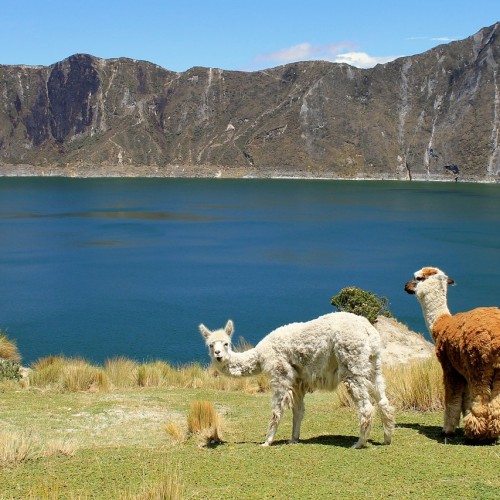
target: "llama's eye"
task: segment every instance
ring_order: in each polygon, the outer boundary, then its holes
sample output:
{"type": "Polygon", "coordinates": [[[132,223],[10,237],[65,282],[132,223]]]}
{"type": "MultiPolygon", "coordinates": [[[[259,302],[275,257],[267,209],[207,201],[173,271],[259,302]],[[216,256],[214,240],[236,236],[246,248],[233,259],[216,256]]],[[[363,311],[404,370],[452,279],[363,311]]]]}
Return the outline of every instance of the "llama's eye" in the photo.
{"type": "Polygon", "coordinates": [[[229,344],[228,343],[224,343],[224,347],[226,347],[227,348],[229,344]]]}
{"type": "Polygon", "coordinates": [[[209,344],[209,348],[212,349],[213,349],[213,344],[209,344]]]}
{"type": "Polygon", "coordinates": [[[425,278],[421,276],[419,276],[415,278],[417,281],[423,281],[425,278]]]}

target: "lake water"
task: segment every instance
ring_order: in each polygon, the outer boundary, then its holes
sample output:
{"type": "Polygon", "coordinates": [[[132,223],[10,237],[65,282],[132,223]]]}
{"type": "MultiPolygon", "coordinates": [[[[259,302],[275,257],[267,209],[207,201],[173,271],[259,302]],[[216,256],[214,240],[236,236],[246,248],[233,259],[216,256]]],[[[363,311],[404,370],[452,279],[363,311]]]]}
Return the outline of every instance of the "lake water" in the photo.
{"type": "Polygon", "coordinates": [[[107,358],[122,355],[139,360],[164,359],[173,363],[209,360],[197,327],[201,321],[211,328],[221,327],[230,317],[235,321],[236,333],[253,344],[277,326],[294,321],[304,321],[335,310],[329,300],[345,286],[354,285],[388,298],[394,315],[417,331],[426,332],[419,303],[403,291],[404,283],[423,265],[439,266],[458,282],[448,293],[452,312],[481,305],[500,305],[500,186],[447,183],[369,182],[282,180],[81,179],[41,178],[0,178],[0,328],[16,341],[26,364],[51,354],[83,357],[100,364],[107,358]]]}

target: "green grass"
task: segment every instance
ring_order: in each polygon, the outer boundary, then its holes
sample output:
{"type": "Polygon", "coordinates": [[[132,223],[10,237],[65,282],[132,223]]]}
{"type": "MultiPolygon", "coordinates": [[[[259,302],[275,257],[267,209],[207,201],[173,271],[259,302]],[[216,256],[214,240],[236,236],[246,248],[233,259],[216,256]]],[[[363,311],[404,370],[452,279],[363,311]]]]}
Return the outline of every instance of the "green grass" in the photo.
{"type": "Polygon", "coordinates": [[[466,446],[461,434],[444,444],[440,436],[442,412],[397,411],[397,430],[392,446],[382,446],[383,432],[378,417],[368,449],[351,450],[358,434],[357,416],[353,408],[337,408],[330,393],[317,392],[306,397],[306,414],[302,428],[302,442],[296,445],[283,444],[291,435],[291,412],[286,413],[278,432],[276,444],[266,449],[257,445],[263,441],[270,415],[270,394],[197,388],[149,387],[113,390],[106,392],[65,392],[36,389],[18,389],[11,385],[0,388],[0,425],[3,432],[18,435],[26,433],[41,447],[51,441],[72,441],[72,453],[38,453],[12,465],[0,466],[1,498],[146,498],[140,494],[150,487],[159,492],[158,485],[175,470],[184,490],[183,498],[302,498],[500,498],[500,446],[466,446]],[[176,440],[165,430],[169,422],[187,430],[187,419],[192,401],[211,401],[224,421],[223,443],[213,447],[200,446],[200,441],[194,438],[176,440]]]}

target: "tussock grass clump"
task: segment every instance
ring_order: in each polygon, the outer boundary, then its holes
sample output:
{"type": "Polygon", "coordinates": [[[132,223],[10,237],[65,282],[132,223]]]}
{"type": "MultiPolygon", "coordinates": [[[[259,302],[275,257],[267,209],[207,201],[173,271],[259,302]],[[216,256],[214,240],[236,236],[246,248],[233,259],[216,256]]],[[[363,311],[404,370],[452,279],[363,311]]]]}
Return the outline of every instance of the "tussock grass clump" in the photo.
{"type": "Polygon", "coordinates": [[[34,438],[30,432],[14,432],[4,431],[0,433],[0,466],[14,466],[28,460],[38,459],[42,454],[40,446],[38,442],[34,438]]]}
{"type": "Polygon", "coordinates": [[[162,379],[161,372],[159,368],[153,364],[143,364],[138,367],[137,380],[137,384],[141,387],[156,387],[162,385],[162,379]]]}
{"type": "Polygon", "coordinates": [[[45,457],[58,456],[63,456],[72,457],[75,455],[78,445],[75,441],[62,438],[63,439],[58,439],[50,440],[45,443],[43,448],[44,450],[43,452],[45,457]]]}
{"type": "Polygon", "coordinates": [[[141,387],[152,387],[172,385],[172,380],[176,378],[175,371],[169,364],[163,361],[156,361],[143,364],[138,367],[137,374],[137,384],[141,387]]]}
{"type": "Polygon", "coordinates": [[[13,340],[9,339],[4,331],[0,330],[0,358],[10,361],[19,363],[21,361],[21,357],[16,344],[13,340]]]}
{"type": "Polygon", "coordinates": [[[20,432],[16,431],[4,431],[0,433],[0,466],[15,466],[27,461],[60,455],[69,456],[73,456],[77,447],[74,442],[65,440],[52,440],[44,441],[34,435],[29,431],[20,432]]]}
{"type": "Polygon", "coordinates": [[[184,442],[186,438],[186,434],[184,430],[180,424],[176,422],[171,421],[166,424],[164,428],[166,433],[170,437],[171,441],[178,444],[184,442]]]}
{"type": "Polygon", "coordinates": [[[222,442],[222,419],[211,402],[200,400],[196,400],[191,403],[190,410],[187,417],[188,431],[191,435],[199,436],[205,445],[214,445],[222,442]]]}
{"type": "Polygon", "coordinates": [[[385,373],[388,397],[392,404],[400,410],[439,411],[444,408],[444,389],[442,381],[442,370],[437,358],[433,357],[425,360],[416,360],[406,364],[398,365],[386,368],[385,373]]]}
{"type": "Polygon", "coordinates": [[[109,378],[103,369],[92,365],[80,358],[67,358],[54,356],[50,356],[39,360],[32,365],[33,370],[30,376],[30,382],[32,386],[42,388],[49,388],[72,392],[95,390],[108,390],[110,386],[109,378]]]}
{"type": "Polygon", "coordinates": [[[116,358],[106,359],[104,366],[104,370],[113,386],[119,388],[128,388],[137,386],[139,364],[135,361],[124,357],[114,357],[116,358]]]}
{"type": "Polygon", "coordinates": [[[171,500],[180,500],[184,498],[184,493],[185,489],[177,473],[171,473],[166,475],[154,485],[145,487],[143,491],[136,496],[133,496],[134,500],[156,500],[160,499],[171,500]]]}
{"type": "Polygon", "coordinates": [[[130,489],[124,492],[122,491],[118,491],[114,494],[114,498],[118,498],[121,500],[178,500],[185,498],[185,488],[179,474],[178,470],[173,471],[169,468],[162,473],[160,478],[151,484],[144,482],[138,494],[130,493],[130,489]]]}
{"type": "Polygon", "coordinates": [[[46,388],[52,387],[57,385],[59,381],[63,367],[65,361],[63,357],[53,356],[47,356],[49,357],[42,358],[36,361],[32,364],[32,371],[30,375],[30,384],[35,387],[46,388]]]}

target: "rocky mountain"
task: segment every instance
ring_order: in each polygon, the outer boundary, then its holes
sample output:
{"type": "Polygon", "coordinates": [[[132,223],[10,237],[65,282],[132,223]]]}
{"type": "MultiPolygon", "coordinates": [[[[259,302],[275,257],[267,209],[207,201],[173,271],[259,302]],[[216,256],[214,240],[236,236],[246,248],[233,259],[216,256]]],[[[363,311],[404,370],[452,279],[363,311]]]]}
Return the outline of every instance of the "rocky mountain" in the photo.
{"type": "Polygon", "coordinates": [[[498,181],[500,177],[499,131],[500,127],[500,22],[462,41],[442,45],[420,55],[406,57],[369,69],[359,69],[343,64],[316,61],[291,64],[262,71],[242,72],[196,67],[182,73],[171,72],[151,63],[122,58],[105,60],[79,53],[50,66],[0,66],[0,175],[125,175],[255,177],[286,176],[341,178],[424,179],[461,179],[479,181],[498,181]]]}

